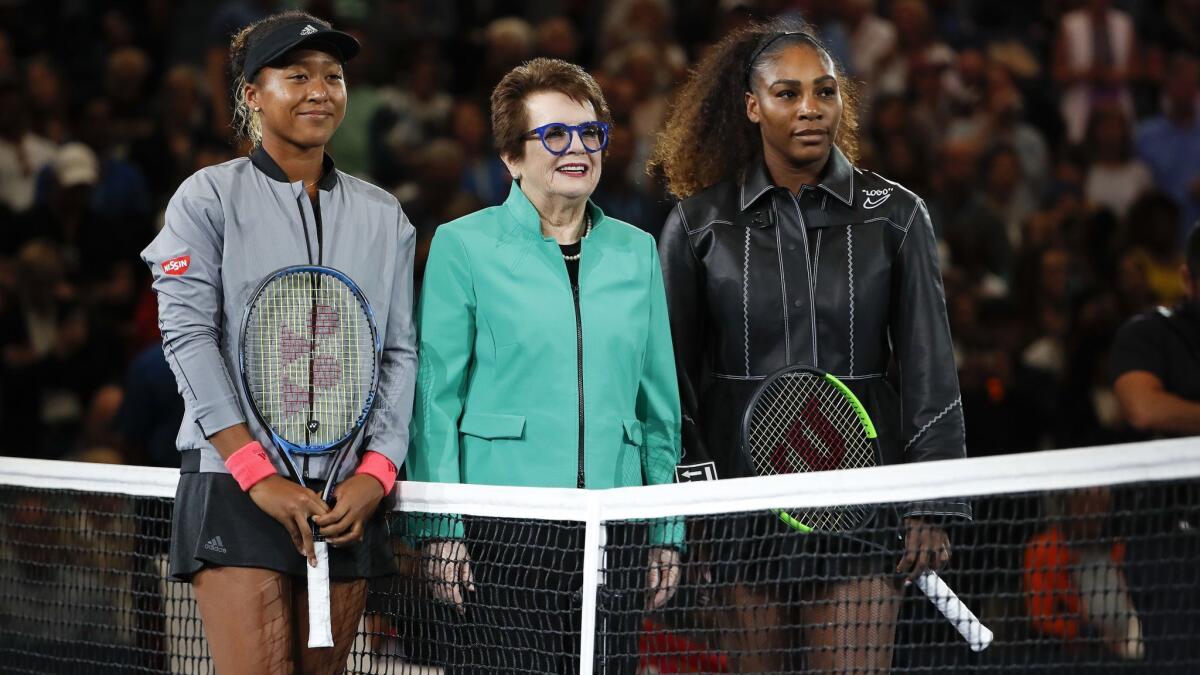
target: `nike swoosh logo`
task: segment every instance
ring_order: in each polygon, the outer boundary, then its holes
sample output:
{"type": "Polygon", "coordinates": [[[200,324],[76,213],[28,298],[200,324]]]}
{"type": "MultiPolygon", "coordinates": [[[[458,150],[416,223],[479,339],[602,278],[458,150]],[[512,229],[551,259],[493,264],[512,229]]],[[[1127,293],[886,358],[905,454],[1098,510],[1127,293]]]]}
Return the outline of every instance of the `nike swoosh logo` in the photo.
{"type": "Polygon", "coordinates": [[[889,199],[890,194],[880,198],[876,201],[872,201],[871,197],[864,200],[863,207],[866,209],[873,209],[879,206],[889,199]]]}

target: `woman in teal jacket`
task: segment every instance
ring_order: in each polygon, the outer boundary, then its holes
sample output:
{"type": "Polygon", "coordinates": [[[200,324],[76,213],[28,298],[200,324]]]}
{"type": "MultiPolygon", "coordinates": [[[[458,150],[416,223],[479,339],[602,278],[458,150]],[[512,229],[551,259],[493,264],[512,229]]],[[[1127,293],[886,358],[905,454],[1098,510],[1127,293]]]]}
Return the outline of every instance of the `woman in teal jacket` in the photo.
{"type": "MultiPolygon", "coordinates": [[[[663,282],[654,239],[631,225],[605,216],[589,199],[598,181],[610,129],[608,108],[596,82],[579,67],[559,60],[535,59],[509,72],[492,93],[492,122],[498,148],[515,181],[507,201],[439,227],[431,244],[418,317],[420,365],[407,476],[420,481],[546,487],[607,488],[672,483],[680,449],[680,407],[663,282]]],[[[488,521],[488,532],[474,532],[471,520],[445,519],[418,526],[436,596],[470,617],[473,655],[458,655],[469,672],[568,672],[575,634],[571,599],[579,584],[583,532],[556,524],[511,526],[488,521]]],[[[627,539],[640,559],[607,567],[649,570],[645,578],[615,582],[632,591],[645,587],[651,608],[663,605],[673,593],[679,572],[677,547],[682,543],[682,522],[670,521],[613,536],[627,539]]],[[[637,643],[610,645],[606,652],[627,657],[606,662],[610,672],[633,672],[637,643]]],[[[645,604],[640,593],[626,592],[637,601],[617,614],[633,622],[634,628],[608,631],[636,638],[637,611],[645,604]]]]}

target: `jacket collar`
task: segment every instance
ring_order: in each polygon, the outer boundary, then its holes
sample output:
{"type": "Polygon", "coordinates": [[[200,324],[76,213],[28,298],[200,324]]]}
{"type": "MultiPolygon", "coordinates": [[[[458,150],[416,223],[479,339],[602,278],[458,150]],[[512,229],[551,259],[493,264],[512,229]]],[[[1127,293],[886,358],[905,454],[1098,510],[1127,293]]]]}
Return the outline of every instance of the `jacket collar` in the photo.
{"type": "MultiPolygon", "coordinates": [[[[541,218],[534,206],[520,188],[517,182],[513,181],[510,188],[510,193],[503,205],[519,226],[529,234],[538,236],[546,240],[553,239],[542,234],[541,227],[541,218]]],[[[586,207],[587,213],[591,216],[593,232],[597,230],[606,217],[602,210],[589,199],[586,207]]]]}
{"type": "MultiPolygon", "coordinates": [[[[822,174],[818,187],[849,206],[853,206],[853,196],[854,168],[838,147],[834,146],[822,174]]],[[[741,185],[740,202],[740,210],[744,211],[762,196],[775,187],[767,171],[764,161],[760,157],[753,161],[741,185]]]]}
{"type": "MultiPolygon", "coordinates": [[[[280,182],[291,183],[287,176],[265,149],[261,145],[257,145],[250,154],[250,158],[254,166],[270,178],[280,182]]],[[[337,183],[337,175],[333,159],[325,152],[322,163],[322,175],[318,182],[319,190],[331,191],[337,183]]]]}

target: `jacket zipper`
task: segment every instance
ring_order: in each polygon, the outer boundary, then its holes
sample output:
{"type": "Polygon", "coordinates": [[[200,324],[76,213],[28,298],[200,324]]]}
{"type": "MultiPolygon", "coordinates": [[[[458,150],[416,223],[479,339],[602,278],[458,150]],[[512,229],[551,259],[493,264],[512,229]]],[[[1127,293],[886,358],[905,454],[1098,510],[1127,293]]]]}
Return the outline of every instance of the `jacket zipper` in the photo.
{"type": "MultiPolygon", "coordinates": [[[[795,194],[791,195],[801,226],[801,234],[805,253],[804,258],[808,278],[807,282],[809,299],[809,307],[812,341],[812,367],[819,367],[817,355],[818,351],[818,341],[816,321],[814,278],[816,265],[810,258],[810,251],[806,225],[798,199],[795,194]]],[[[819,243],[819,230],[818,232],[818,245],[819,243]]]]}
{"type": "Polygon", "coordinates": [[[580,304],[580,291],[578,282],[572,285],[572,291],[576,322],[577,356],[578,417],[578,461],[577,488],[586,488],[585,477],[585,419],[583,367],[583,340],[580,304]]]}

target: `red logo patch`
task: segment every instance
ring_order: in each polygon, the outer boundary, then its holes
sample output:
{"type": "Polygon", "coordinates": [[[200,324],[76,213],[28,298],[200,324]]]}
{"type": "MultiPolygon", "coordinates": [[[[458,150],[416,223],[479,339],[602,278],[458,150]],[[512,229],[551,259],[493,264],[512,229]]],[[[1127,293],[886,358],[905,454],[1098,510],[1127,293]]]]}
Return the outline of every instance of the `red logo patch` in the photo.
{"type": "Polygon", "coordinates": [[[190,265],[190,255],[184,255],[166,261],[160,264],[165,274],[172,275],[181,275],[186,272],[190,265]]]}

